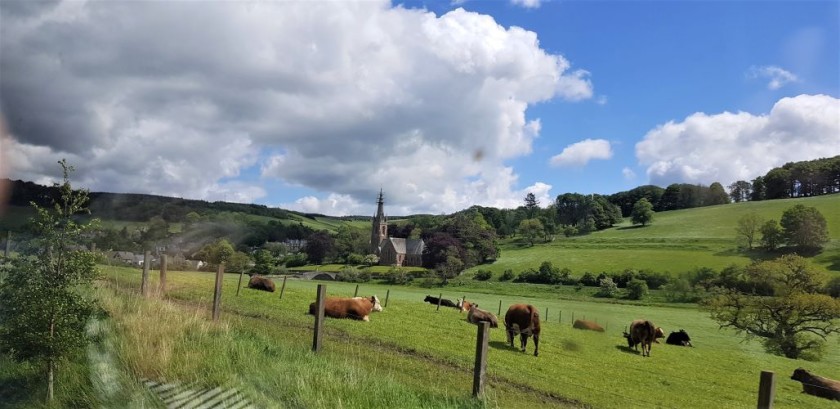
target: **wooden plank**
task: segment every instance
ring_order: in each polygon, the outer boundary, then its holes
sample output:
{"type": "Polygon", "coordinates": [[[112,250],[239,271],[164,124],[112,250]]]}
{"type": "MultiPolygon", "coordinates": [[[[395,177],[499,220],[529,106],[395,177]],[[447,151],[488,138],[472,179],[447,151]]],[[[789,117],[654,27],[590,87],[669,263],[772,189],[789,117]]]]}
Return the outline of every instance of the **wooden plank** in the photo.
{"type": "Polygon", "coordinates": [[[317,307],[316,309],[314,331],[312,351],[317,352],[321,349],[323,327],[326,292],[326,285],[320,283],[317,288],[316,303],[317,307]]]}

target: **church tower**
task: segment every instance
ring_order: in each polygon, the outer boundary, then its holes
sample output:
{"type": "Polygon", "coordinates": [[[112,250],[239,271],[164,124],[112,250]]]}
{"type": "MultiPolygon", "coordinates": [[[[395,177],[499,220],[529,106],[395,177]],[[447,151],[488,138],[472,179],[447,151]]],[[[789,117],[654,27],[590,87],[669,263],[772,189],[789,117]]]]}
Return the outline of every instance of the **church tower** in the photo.
{"type": "Polygon", "coordinates": [[[379,246],[382,241],[388,237],[388,229],[387,220],[384,213],[384,202],[382,190],[380,192],[377,203],[377,211],[372,221],[372,226],[370,248],[370,253],[373,254],[379,255],[379,246]]]}

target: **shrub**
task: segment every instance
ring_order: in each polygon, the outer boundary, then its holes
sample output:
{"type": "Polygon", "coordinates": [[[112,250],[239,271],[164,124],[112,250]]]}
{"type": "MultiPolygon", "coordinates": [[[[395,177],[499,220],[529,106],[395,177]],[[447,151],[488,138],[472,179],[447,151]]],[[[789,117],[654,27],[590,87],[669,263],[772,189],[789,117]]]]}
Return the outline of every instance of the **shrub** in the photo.
{"type": "Polygon", "coordinates": [[[388,272],[384,279],[385,283],[390,284],[402,285],[410,283],[413,279],[413,277],[400,268],[392,267],[388,272]]]}
{"type": "Polygon", "coordinates": [[[512,270],[510,269],[506,269],[500,277],[499,280],[502,281],[506,281],[511,280],[514,278],[514,274],[512,270]]]}
{"type": "Polygon", "coordinates": [[[595,287],[599,285],[599,281],[597,277],[591,272],[585,272],[582,277],[578,280],[581,285],[595,287]]]}
{"type": "Polygon", "coordinates": [[[648,285],[644,280],[638,279],[631,279],[627,284],[627,295],[629,299],[640,300],[647,296],[649,292],[648,285]]]}
{"type": "Polygon", "coordinates": [[[489,280],[492,276],[492,272],[488,270],[478,270],[475,274],[473,278],[473,279],[483,281],[489,280]]]}
{"type": "Polygon", "coordinates": [[[685,278],[678,278],[662,286],[665,298],[671,302],[694,302],[698,301],[700,297],[696,293],[689,280],[685,278]]]}
{"type": "Polygon", "coordinates": [[[356,253],[352,253],[347,256],[346,260],[347,264],[357,265],[364,264],[364,256],[361,255],[356,253]]]}
{"type": "Polygon", "coordinates": [[[284,263],[285,266],[290,268],[303,266],[307,264],[307,258],[305,253],[297,253],[287,256],[287,257],[284,263]]]}
{"type": "Polygon", "coordinates": [[[826,285],[825,290],[826,294],[832,297],[836,298],[840,298],[840,276],[832,278],[826,285]]]}
{"type": "Polygon", "coordinates": [[[650,289],[659,289],[669,281],[669,275],[666,273],[656,272],[645,270],[638,273],[638,278],[645,281],[650,289]]]}
{"type": "Polygon", "coordinates": [[[618,291],[618,287],[611,278],[607,277],[600,280],[599,287],[600,287],[598,291],[595,295],[599,297],[610,298],[615,297],[618,291]]]}

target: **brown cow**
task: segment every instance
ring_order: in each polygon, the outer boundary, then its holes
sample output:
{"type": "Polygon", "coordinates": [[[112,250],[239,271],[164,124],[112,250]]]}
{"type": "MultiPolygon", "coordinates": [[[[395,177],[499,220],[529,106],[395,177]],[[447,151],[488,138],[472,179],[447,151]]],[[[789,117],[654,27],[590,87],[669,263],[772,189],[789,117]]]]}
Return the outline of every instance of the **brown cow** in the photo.
{"type": "MultiPolygon", "coordinates": [[[[327,297],[325,301],[325,316],[336,318],[349,318],[358,320],[369,321],[369,314],[373,311],[383,311],[378,299],[375,295],[370,297],[357,297],[353,298],[337,297],[327,297]]],[[[317,313],[317,302],[310,303],[309,313],[313,315],[317,313]]]]}
{"type": "Polygon", "coordinates": [[[535,349],[534,356],[538,356],[539,345],[540,323],[539,315],[537,309],[533,305],[519,304],[515,304],[510,306],[505,316],[505,325],[507,333],[507,338],[511,347],[514,347],[513,340],[516,333],[520,333],[520,341],[521,351],[525,353],[528,336],[533,335],[535,349]]]}
{"type": "Polygon", "coordinates": [[[604,332],[604,328],[598,324],[592,321],[582,320],[579,319],[574,321],[573,328],[600,332],[604,332]]]}
{"type": "Polygon", "coordinates": [[[248,284],[248,288],[251,288],[271,292],[275,292],[275,286],[274,282],[270,279],[259,275],[254,275],[250,277],[248,284]]]}
{"type": "Polygon", "coordinates": [[[803,368],[799,368],[794,371],[791,379],[801,382],[803,387],[803,392],[808,394],[833,400],[837,400],[840,401],[840,381],[834,380],[813,374],[803,368]]]}
{"type": "Polygon", "coordinates": [[[489,322],[491,328],[498,328],[498,320],[496,316],[490,312],[479,309],[477,304],[472,303],[470,307],[466,320],[473,324],[477,324],[480,322],[489,322]]]}
{"type": "Polygon", "coordinates": [[[460,312],[466,312],[470,310],[472,303],[465,300],[465,296],[460,300],[458,300],[457,307],[458,309],[459,307],[460,312]]]}
{"type": "Polygon", "coordinates": [[[665,337],[664,330],[660,327],[656,327],[655,332],[654,342],[657,343],[661,343],[657,340],[665,337]]]}
{"type": "Polygon", "coordinates": [[[650,356],[650,352],[651,346],[654,341],[656,332],[656,328],[654,324],[647,320],[634,320],[630,326],[630,333],[624,332],[623,335],[627,340],[629,348],[635,348],[638,352],[638,345],[642,344],[642,356],[650,356]]]}

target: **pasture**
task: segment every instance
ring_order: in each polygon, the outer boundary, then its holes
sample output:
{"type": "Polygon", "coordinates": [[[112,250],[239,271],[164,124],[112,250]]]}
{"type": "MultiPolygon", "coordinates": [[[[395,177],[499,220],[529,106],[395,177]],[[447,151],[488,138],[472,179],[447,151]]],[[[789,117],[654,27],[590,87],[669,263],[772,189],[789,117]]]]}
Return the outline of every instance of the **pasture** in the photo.
{"type": "Polygon", "coordinates": [[[708,267],[719,270],[731,264],[746,265],[753,259],[771,258],[777,256],[757,250],[749,253],[736,250],[735,229],[738,219],[749,213],[755,212],[765,220],[774,219],[779,221],[784,210],[798,204],[817,208],[826,219],[831,240],[821,253],[812,258],[814,263],[834,272],[840,272],[840,194],[813,197],[752,202],[661,212],[655,214],[653,223],[647,227],[632,226],[629,219],[612,228],[586,235],[567,238],[559,235],[550,243],[537,242],[532,248],[518,239],[502,241],[502,256],[493,264],[474,267],[471,271],[481,268],[493,271],[496,277],[508,268],[517,273],[528,268],[536,268],[544,261],[550,261],[554,266],[571,268],[573,275],[579,276],[585,272],[619,271],[630,268],[677,274],[699,267],[708,267]]]}
{"type": "MultiPolygon", "coordinates": [[[[385,311],[371,315],[371,322],[327,319],[322,354],[310,354],[313,317],[305,314],[314,298],[318,282],[288,280],[282,301],[278,292],[268,293],[243,288],[235,297],[238,275],[225,275],[221,323],[216,325],[179,320],[178,313],[209,320],[213,283],[212,273],[169,272],[168,311],[135,314],[158,302],[137,299],[141,272],[136,269],[103,267],[103,286],[114,295],[109,310],[121,339],[120,357],[135,378],[153,377],[184,381],[199,379],[211,386],[226,385],[242,389],[255,404],[273,407],[358,407],[374,405],[380,407],[589,407],[738,408],[755,406],[760,370],[771,370],[777,373],[775,405],[779,408],[840,408],[840,404],[802,394],[800,384],[789,379],[791,372],[801,366],[828,377],[840,378],[840,350],[837,338],[831,339],[822,362],[795,361],[764,353],[758,342],[745,343],[731,332],[718,330],[706,313],[695,309],[563,300],[546,295],[532,298],[464,292],[461,288],[427,289],[362,284],[358,295],[377,294],[384,304],[386,291],[391,290],[385,311]],[[507,347],[503,329],[491,329],[487,392],[482,402],[470,399],[476,327],[465,322],[466,314],[447,307],[435,312],[435,306],[421,302],[425,295],[442,293],[451,300],[463,295],[495,314],[501,299],[503,314],[509,304],[524,302],[538,306],[543,322],[539,357],[533,357],[532,341],[526,354],[507,347]],[[691,334],[695,349],[655,344],[649,359],[628,350],[620,332],[634,318],[647,318],[668,331],[684,328],[691,334]],[[151,327],[173,320],[199,328],[168,336],[157,331],[142,332],[120,319],[145,316],[151,327]],[[597,321],[608,329],[604,334],[571,329],[572,316],[597,321]]],[[[324,282],[329,295],[352,296],[356,284],[324,282]]]]}

